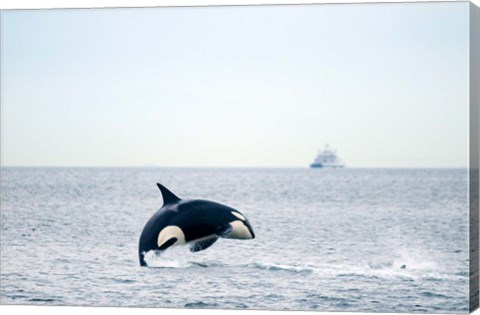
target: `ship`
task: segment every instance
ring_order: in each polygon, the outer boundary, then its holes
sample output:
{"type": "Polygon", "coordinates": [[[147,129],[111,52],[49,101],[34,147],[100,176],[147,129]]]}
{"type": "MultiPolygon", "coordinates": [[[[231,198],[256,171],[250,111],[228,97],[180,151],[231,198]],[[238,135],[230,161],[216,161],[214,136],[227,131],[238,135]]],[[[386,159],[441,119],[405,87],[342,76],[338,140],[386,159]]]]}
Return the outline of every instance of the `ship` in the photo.
{"type": "Polygon", "coordinates": [[[324,148],[324,149],[319,151],[313,163],[309,164],[311,168],[341,168],[345,167],[345,165],[338,156],[336,152],[337,151],[333,149],[327,144],[324,148]]]}

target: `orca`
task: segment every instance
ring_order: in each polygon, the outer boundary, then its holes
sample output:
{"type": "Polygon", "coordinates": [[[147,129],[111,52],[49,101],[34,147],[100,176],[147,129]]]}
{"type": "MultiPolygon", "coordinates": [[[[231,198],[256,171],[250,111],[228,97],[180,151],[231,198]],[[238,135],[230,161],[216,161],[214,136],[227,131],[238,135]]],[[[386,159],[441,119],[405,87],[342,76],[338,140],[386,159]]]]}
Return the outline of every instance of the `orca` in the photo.
{"type": "Polygon", "coordinates": [[[242,239],[251,239],[255,238],[253,230],[249,222],[245,216],[237,210],[222,204],[205,200],[182,200],[161,184],[157,183],[163,199],[163,205],[148,221],[144,227],[139,240],[139,260],[141,266],[147,266],[144,257],[145,253],[151,250],[163,251],[172,246],[188,244],[192,252],[197,252],[206,249],[215,243],[219,238],[242,239]]]}

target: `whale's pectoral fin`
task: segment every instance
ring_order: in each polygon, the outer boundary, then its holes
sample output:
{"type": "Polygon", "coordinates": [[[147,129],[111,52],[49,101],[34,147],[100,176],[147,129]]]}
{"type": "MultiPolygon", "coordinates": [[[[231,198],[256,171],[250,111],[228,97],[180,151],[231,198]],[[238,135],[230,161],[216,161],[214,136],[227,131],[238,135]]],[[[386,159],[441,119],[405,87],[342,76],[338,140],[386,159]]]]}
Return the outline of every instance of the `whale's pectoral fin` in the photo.
{"type": "Polygon", "coordinates": [[[209,239],[200,241],[193,243],[190,247],[190,251],[192,252],[196,252],[207,249],[209,247],[214,244],[217,240],[218,238],[215,238],[217,237],[209,239]]]}
{"type": "Polygon", "coordinates": [[[227,235],[232,232],[232,228],[231,224],[226,224],[221,226],[216,229],[215,234],[216,234],[221,237],[225,237],[227,235]]]}
{"type": "Polygon", "coordinates": [[[175,237],[173,237],[169,239],[165,242],[159,247],[159,250],[165,250],[174,244],[177,240],[177,238],[175,237]]]}

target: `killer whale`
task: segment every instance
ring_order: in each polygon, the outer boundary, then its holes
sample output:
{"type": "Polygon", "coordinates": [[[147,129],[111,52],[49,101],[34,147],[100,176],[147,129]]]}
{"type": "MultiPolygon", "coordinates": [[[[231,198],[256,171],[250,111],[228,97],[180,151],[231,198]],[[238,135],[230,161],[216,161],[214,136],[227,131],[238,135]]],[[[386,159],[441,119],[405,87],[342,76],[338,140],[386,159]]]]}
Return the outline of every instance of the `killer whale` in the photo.
{"type": "Polygon", "coordinates": [[[141,267],[147,265],[144,259],[144,254],[151,250],[163,251],[172,246],[185,244],[189,245],[192,252],[200,251],[209,247],[217,241],[220,237],[224,238],[241,239],[253,239],[255,236],[252,228],[246,217],[237,210],[222,204],[205,200],[182,200],[161,184],[157,183],[163,199],[163,206],[149,219],[144,227],[140,236],[138,252],[141,267]]]}

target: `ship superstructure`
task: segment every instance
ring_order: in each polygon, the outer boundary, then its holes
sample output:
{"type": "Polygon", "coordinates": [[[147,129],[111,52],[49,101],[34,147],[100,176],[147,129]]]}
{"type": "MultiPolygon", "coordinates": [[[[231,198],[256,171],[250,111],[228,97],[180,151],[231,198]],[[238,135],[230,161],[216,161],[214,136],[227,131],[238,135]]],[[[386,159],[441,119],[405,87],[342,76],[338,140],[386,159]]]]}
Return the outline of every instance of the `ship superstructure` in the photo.
{"type": "Polygon", "coordinates": [[[314,161],[310,166],[312,168],[343,168],[345,165],[338,156],[335,150],[330,147],[330,145],[326,144],[323,150],[320,150],[314,161]]]}

